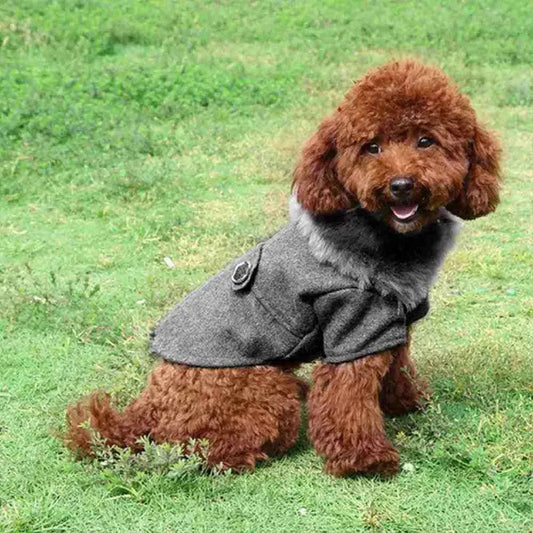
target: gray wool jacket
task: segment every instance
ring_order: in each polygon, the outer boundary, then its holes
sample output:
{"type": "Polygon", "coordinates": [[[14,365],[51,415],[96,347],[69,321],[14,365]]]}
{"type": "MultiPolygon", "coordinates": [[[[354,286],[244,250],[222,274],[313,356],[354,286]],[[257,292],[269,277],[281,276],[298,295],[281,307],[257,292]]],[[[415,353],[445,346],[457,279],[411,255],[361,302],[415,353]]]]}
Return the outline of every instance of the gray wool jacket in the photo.
{"type": "Polygon", "coordinates": [[[152,333],[150,349],[153,354],[169,361],[200,367],[233,367],[286,362],[301,362],[319,358],[331,363],[340,363],[387,350],[406,343],[408,326],[428,313],[428,292],[447,251],[451,248],[458,224],[455,218],[443,210],[438,221],[416,234],[404,236],[391,231],[359,208],[338,215],[316,216],[304,211],[293,201],[291,208],[291,222],[270,238],[249,251],[180,302],[159,324],[152,333]]]}

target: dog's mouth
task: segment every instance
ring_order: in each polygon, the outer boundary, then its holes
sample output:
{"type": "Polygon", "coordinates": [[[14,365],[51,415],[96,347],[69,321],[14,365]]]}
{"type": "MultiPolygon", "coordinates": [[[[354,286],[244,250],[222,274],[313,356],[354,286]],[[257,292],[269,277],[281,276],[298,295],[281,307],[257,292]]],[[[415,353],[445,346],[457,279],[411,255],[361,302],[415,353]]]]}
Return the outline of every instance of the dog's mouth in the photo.
{"type": "Polygon", "coordinates": [[[396,205],[390,206],[390,208],[396,221],[403,223],[407,223],[412,221],[416,216],[420,204],[407,204],[405,205],[396,205]]]}

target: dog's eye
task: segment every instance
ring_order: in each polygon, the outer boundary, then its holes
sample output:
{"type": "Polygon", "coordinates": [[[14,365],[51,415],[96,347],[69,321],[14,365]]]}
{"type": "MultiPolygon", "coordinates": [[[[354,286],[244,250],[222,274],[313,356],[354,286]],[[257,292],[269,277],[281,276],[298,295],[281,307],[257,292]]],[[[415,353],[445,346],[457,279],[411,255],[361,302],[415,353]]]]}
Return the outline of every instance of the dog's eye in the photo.
{"type": "Polygon", "coordinates": [[[362,150],[363,152],[375,155],[379,154],[381,152],[381,148],[379,144],[375,142],[371,142],[364,145],[363,144],[362,150]]]}
{"type": "Polygon", "coordinates": [[[422,148],[424,149],[429,147],[434,144],[436,143],[435,139],[427,137],[421,137],[418,141],[417,146],[418,148],[422,148]]]}

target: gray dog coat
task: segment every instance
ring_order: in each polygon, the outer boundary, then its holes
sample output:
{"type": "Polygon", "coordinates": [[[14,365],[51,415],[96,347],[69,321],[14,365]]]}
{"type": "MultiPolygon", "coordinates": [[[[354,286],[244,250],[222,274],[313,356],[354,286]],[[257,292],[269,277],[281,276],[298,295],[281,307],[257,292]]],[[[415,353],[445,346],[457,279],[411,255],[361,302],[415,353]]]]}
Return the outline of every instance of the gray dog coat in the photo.
{"type": "Polygon", "coordinates": [[[315,216],[293,205],[292,221],[273,236],[234,261],[224,270],[191,293],[164,318],[152,333],[150,350],[153,354],[172,362],[201,367],[235,367],[286,362],[301,362],[319,358],[329,363],[341,363],[394,348],[406,343],[408,327],[428,312],[428,291],[447,250],[451,247],[456,220],[444,210],[439,220],[415,235],[402,236],[385,227],[360,208],[337,215],[315,216]]]}

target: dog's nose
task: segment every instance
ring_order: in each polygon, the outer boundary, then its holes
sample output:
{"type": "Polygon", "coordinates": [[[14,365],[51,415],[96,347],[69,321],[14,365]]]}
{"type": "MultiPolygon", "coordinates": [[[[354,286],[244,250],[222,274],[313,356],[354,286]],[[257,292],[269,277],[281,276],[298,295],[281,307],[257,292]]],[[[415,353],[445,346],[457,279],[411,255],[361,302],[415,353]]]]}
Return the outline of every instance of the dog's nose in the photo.
{"type": "Polygon", "coordinates": [[[390,191],[393,197],[397,199],[405,199],[409,198],[412,192],[414,187],[414,183],[412,178],[406,177],[396,177],[391,180],[389,185],[390,191]]]}

